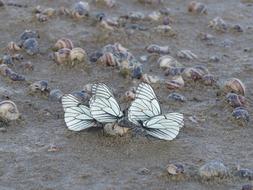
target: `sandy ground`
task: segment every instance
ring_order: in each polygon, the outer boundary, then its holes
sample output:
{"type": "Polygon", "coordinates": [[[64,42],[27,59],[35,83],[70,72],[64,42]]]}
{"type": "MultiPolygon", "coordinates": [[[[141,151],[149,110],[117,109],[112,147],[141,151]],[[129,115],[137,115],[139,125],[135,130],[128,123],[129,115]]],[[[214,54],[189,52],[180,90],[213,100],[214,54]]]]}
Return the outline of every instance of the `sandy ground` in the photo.
{"type": "MultiPolygon", "coordinates": [[[[93,130],[76,133],[68,131],[63,120],[63,111],[59,103],[38,95],[32,96],[27,93],[29,83],[23,82],[13,82],[1,76],[1,99],[8,95],[17,105],[22,115],[22,119],[9,124],[6,132],[0,132],[0,190],[7,190],[21,189],[32,190],[133,189],[241,189],[242,185],[250,182],[242,179],[231,177],[227,179],[206,181],[200,180],[196,173],[197,169],[206,162],[215,159],[221,160],[228,168],[233,169],[239,163],[242,167],[253,169],[253,138],[252,119],[247,127],[240,127],[233,119],[231,115],[232,109],[222,102],[222,98],[216,98],[217,88],[204,86],[199,83],[188,84],[180,91],[188,100],[184,103],[170,102],[166,97],[171,91],[160,85],[154,86],[164,112],[177,111],[186,113],[186,123],[179,135],[174,141],[168,142],[147,138],[143,136],[130,134],[124,137],[105,137],[100,130],[93,130]],[[185,167],[186,175],[179,177],[167,176],[166,165],[170,163],[182,163],[185,167]],[[194,123],[187,119],[189,115],[194,115],[199,119],[199,123],[194,123]],[[48,152],[51,146],[56,146],[59,150],[55,152],[48,152]],[[140,172],[146,167],[150,172],[140,172]]],[[[34,65],[34,71],[26,71],[14,66],[13,70],[25,75],[27,80],[31,82],[44,79],[49,81],[51,89],[58,88],[67,93],[79,90],[87,83],[102,81],[115,89],[116,97],[124,109],[130,104],[123,101],[121,97],[124,92],[136,84],[131,78],[124,79],[115,68],[105,67],[94,64],[73,67],[57,65],[47,57],[51,51],[50,47],[61,37],[67,37],[73,40],[75,46],[84,48],[89,54],[107,44],[117,42],[128,48],[137,58],[147,54],[145,47],[150,44],[169,45],[172,57],[176,57],[177,50],[184,49],[189,49],[201,59],[190,61],[178,59],[184,66],[204,65],[218,78],[220,83],[231,77],[239,77],[247,87],[246,97],[253,100],[252,81],[253,68],[252,64],[253,8],[236,0],[225,1],[211,0],[202,0],[208,6],[208,15],[192,15],[187,12],[187,5],[189,1],[165,1],[164,6],[169,7],[174,21],[171,26],[177,31],[177,37],[173,38],[159,35],[146,31],[135,31],[131,34],[127,34],[123,30],[117,31],[106,37],[104,32],[98,29],[88,21],[78,21],[65,17],[55,17],[44,23],[40,23],[33,18],[32,8],[38,5],[48,7],[57,8],[61,5],[69,7],[76,1],[28,0],[13,1],[14,2],[28,5],[28,8],[7,7],[0,10],[0,52],[2,56],[7,43],[13,40],[17,41],[20,34],[26,29],[38,30],[40,35],[39,41],[41,53],[35,56],[30,56],[22,52],[26,61],[31,61],[34,65]],[[228,32],[224,34],[218,33],[208,27],[208,22],[218,15],[231,24],[239,24],[245,29],[243,33],[228,32]],[[197,37],[200,32],[207,32],[215,36],[213,45],[208,45],[197,37]],[[214,55],[220,57],[220,61],[216,64],[205,60],[214,55]],[[224,41],[228,43],[228,47],[224,47],[224,41]],[[99,35],[104,39],[98,40],[99,35]]],[[[125,1],[121,0],[116,8],[110,9],[91,5],[92,13],[104,12],[111,16],[118,16],[133,11],[139,11],[146,13],[157,10],[163,6],[153,6],[140,4],[134,0],[125,1]]],[[[152,56],[144,66],[144,73],[163,75],[163,72],[156,63],[158,56],[152,56]]],[[[160,23],[142,22],[148,28],[160,23]]],[[[253,110],[249,104],[250,117],[253,110]]]]}

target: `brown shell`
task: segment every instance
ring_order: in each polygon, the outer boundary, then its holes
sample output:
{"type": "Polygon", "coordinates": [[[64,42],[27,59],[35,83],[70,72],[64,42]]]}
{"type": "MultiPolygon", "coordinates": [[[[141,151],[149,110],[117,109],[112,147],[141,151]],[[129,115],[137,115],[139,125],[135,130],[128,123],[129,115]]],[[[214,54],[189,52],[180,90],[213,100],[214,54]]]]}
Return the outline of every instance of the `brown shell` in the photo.
{"type": "Polygon", "coordinates": [[[74,46],[71,40],[66,38],[62,38],[60,39],[55,43],[54,48],[57,52],[58,50],[64,48],[73,49],[74,46]]]}
{"type": "Polygon", "coordinates": [[[106,53],[98,59],[98,63],[101,63],[102,65],[113,66],[117,66],[118,64],[118,62],[115,57],[112,53],[106,53]]]}
{"type": "Polygon", "coordinates": [[[76,62],[80,63],[84,61],[86,57],[86,54],[85,50],[84,50],[81,48],[73,48],[70,52],[70,60],[72,63],[76,62]]]}
{"type": "Polygon", "coordinates": [[[246,87],[245,86],[240,79],[236,78],[231,78],[229,79],[224,83],[223,90],[225,93],[230,92],[231,92],[235,93],[239,95],[243,95],[244,96],[246,91],[246,87]]]}
{"type": "Polygon", "coordinates": [[[167,88],[172,90],[177,89],[183,88],[184,86],[184,81],[182,77],[183,76],[176,76],[171,79],[173,80],[169,80],[165,81],[166,86],[167,88]]]}
{"type": "Polygon", "coordinates": [[[20,51],[21,49],[21,47],[16,44],[16,43],[12,41],[8,43],[7,48],[8,50],[13,51],[20,51]]]}

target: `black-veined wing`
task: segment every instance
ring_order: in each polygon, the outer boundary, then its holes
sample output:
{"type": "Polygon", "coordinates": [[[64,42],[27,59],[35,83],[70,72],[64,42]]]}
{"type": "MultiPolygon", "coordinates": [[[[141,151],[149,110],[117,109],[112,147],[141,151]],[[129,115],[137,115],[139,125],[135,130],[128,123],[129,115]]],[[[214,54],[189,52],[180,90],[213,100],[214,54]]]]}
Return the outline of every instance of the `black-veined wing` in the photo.
{"type": "Polygon", "coordinates": [[[93,96],[97,96],[101,97],[106,98],[114,97],[113,93],[111,91],[106,85],[102,83],[97,83],[99,84],[93,84],[92,87],[92,94],[93,96]]]}
{"type": "Polygon", "coordinates": [[[75,107],[79,105],[80,103],[80,101],[74,96],[70,94],[67,94],[63,96],[61,100],[64,112],[67,108],[71,107],[75,107]]]}
{"type": "Polygon", "coordinates": [[[77,98],[76,99],[73,95],[67,94],[69,95],[64,95],[62,98],[62,103],[64,111],[64,120],[69,130],[76,131],[78,131],[89,128],[95,125],[94,119],[93,118],[90,112],[90,110],[87,106],[83,105],[79,102],[77,98]]]}
{"type": "Polygon", "coordinates": [[[157,99],[156,95],[154,91],[150,85],[145,83],[140,83],[136,91],[136,95],[135,99],[132,103],[128,110],[128,120],[136,125],[142,125],[143,122],[150,119],[150,118],[161,114],[161,110],[160,105],[157,99]]]}
{"type": "Polygon", "coordinates": [[[178,134],[181,128],[183,127],[184,123],[183,114],[179,113],[168,113],[170,114],[156,116],[144,122],[143,125],[144,128],[148,134],[157,138],[167,140],[173,140],[178,134]]]}
{"type": "Polygon", "coordinates": [[[90,100],[90,108],[91,114],[96,121],[103,123],[111,123],[115,122],[122,117],[123,117],[123,113],[121,112],[119,104],[118,104],[109,88],[104,84],[96,84],[93,89],[93,92],[94,94],[90,100]]]}

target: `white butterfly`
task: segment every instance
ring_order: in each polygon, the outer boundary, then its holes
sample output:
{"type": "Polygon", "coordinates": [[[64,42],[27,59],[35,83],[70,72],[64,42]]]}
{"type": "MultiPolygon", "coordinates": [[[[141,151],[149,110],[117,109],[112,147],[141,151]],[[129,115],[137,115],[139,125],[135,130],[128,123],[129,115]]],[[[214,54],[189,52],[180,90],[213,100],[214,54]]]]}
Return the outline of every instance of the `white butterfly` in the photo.
{"type": "Polygon", "coordinates": [[[89,128],[93,126],[96,126],[95,122],[90,112],[90,109],[86,106],[81,104],[77,98],[70,94],[67,94],[62,97],[62,104],[64,112],[64,119],[67,126],[69,130],[76,131],[81,131],[81,130],[89,128]]]}
{"type": "Polygon", "coordinates": [[[92,86],[92,92],[93,96],[91,98],[89,103],[90,105],[90,111],[93,118],[97,121],[101,123],[113,123],[119,120],[123,117],[123,113],[120,109],[120,107],[111,91],[110,90],[105,84],[100,83],[92,86]]]}
{"type": "Polygon", "coordinates": [[[142,126],[149,135],[156,137],[160,139],[168,140],[172,140],[178,135],[179,131],[184,125],[183,114],[179,113],[170,113],[163,115],[162,114],[161,108],[153,89],[150,85],[145,83],[141,83],[138,87],[136,91],[136,95],[135,99],[132,103],[128,110],[128,120],[138,126],[142,126]]]}

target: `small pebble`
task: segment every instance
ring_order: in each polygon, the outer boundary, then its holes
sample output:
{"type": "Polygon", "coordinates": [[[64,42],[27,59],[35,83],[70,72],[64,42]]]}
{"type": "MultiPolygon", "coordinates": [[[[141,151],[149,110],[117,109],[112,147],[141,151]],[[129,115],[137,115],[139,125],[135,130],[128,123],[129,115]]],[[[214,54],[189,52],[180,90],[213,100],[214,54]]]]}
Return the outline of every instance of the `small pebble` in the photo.
{"type": "Polygon", "coordinates": [[[51,89],[49,96],[50,100],[55,101],[59,101],[60,102],[61,101],[61,97],[64,95],[62,91],[58,89],[53,89],[52,91],[51,89]]]}
{"type": "Polygon", "coordinates": [[[199,172],[200,176],[205,179],[209,179],[214,177],[218,177],[222,178],[228,176],[228,169],[223,163],[219,161],[214,160],[209,162],[200,167],[199,172]]]}
{"type": "Polygon", "coordinates": [[[191,60],[199,58],[198,57],[198,56],[194,54],[194,53],[189,50],[181,50],[177,52],[177,57],[182,58],[180,59],[184,59],[191,60]]]}
{"type": "Polygon", "coordinates": [[[244,108],[242,107],[238,107],[234,109],[232,113],[232,115],[237,121],[239,125],[243,126],[247,126],[248,122],[249,124],[250,118],[248,111],[244,108]]]}
{"type": "Polygon", "coordinates": [[[174,92],[174,93],[169,94],[167,98],[167,99],[181,102],[185,102],[186,100],[186,98],[182,95],[178,93],[174,92]]]}

